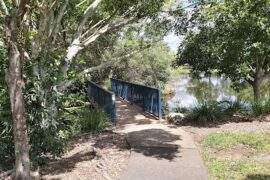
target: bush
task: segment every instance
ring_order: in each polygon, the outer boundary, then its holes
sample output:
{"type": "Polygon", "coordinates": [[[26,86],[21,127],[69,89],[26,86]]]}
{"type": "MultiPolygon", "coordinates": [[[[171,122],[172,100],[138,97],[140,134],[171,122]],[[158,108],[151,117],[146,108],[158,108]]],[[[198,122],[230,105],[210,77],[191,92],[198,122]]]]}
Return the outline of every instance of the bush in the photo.
{"type": "Polygon", "coordinates": [[[221,101],[219,102],[204,102],[201,104],[199,104],[195,107],[189,109],[187,108],[178,108],[174,109],[174,112],[180,113],[184,113],[185,114],[185,118],[183,118],[187,121],[202,122],[202,123],[209,122],[215,122],[220,121],[224,119],[224,117],[231,116],[235,113],[239,112],[248,111],[245,107],[245,103],[243,103],[239,101],[221,101]]]}
{"type": "Polygon", "coordinates": [[[52,158],[59,157],[65,152],[67,145],[68,140],[71,134],[70,131],[69,126],[63,123],[63,120],[57,117],[52,117],[49,110],[43,109],[33,109],[29,112],[28,121],[30,128],[29,137],[30,135],[30,155],[32,166],[35,167],[44,163],[47,158],[52,158]]]}
{"type": "Polygon", "coordinates": [[[0,173],[2,171],[11,169],[15,159],[14,154],[14,147],[13,132],[11,118],[4,118],[4,113],[0,112],[0,161],[0,173]]]}
{"type": "Polygon", "coordinates": [[[212,103],[208,104],[205,102],[195,107],[190,109],[187,113],[185,117],[185,120],[197,122],[203,122],[201,123],[210,122],[214,122],[222,120],[225,114],[221,107],[216,104],[217,103],[212,103]]]}
{"type": "Polygon", "coordinates": [[[270,98],[268,98],[268,99],[262,102],[258,101],[253,102],[251,105],[252,111],[252,115],[256,117],[264,114],[269,114],[270,112],[270,98]]]}
{"type": "Polygon", "coordinates": [[[111,91],[112,90],[111,87],[111,81],[109,77],[108,80],[107,78],[104,82],[104,86],[107,87],[105,88],[111,91]]]}
{"type": "Polygon", "coordinates": [[[233,115],[233,114],[238,112],[247,111],[245,107],[244,106],[245,103],[243,103],[240,101],[221,101],[216,104],[220,107],[221,107],[225,114],[229,115],[233,115]]]}
{"type": "Polygon", "coordinates": [[[173,111],[173,112],[180,113],[186,113],[190,110],[186,107],[177,107],[179,108],[175,108],[173,111]]]}
{"type": "Polygon", "coordinates": [[[7,88],[3,80],[0,80],[0,172],[2,171],[11,169],[13,165],[15,157],[14,156],[14,141],[13,136],[12,119],[12,115],[11,115],[8,92],[7,88]]]}
{"type": "Polygon", "coordinates": [[[103,130],[107,127],[109,126],[109,122],[107,117],[105,113],[105,112],[102,111],[98,109],[85,109],[81,112],[80,117],[80,121],[81,131],[84,132],[93,132],[93,133],[102,131],[103,130]]]}

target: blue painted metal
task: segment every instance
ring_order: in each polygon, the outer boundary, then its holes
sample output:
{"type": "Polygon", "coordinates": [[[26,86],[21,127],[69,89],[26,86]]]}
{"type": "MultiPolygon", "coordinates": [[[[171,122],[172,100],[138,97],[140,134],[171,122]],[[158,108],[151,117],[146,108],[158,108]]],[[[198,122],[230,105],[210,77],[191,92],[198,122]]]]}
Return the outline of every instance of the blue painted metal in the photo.
{"type": "Polygon", "coordinates": [[[160,118],[161,120],[162,116],[162,95],[160,90],[158,89],[142,85],[128,82],[116,79],[111,78],[112,91],[118,96],[135,104],[141,107],[146,111],[160,118]]]}
{"type": "Polygon", "coordinates": [[[112,122],[116,123],[116,114],[115,99],[115,95],[111,92],[105,89],[91,81],[89,81],[87,82],[88,90],[88,94],[89,100],[95,103],[107,113],[110,118],[111,118],[112,122]]]}

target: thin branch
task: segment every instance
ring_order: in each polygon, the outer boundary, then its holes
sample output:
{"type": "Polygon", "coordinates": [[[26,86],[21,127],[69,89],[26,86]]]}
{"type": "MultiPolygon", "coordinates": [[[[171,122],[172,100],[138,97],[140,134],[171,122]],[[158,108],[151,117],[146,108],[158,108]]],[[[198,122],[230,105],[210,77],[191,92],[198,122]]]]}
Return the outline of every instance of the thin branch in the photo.
{"type": "Polygon", "coordinates": [[[17,7],[19,6],[19,0],[12,0],[14,5],[17,7]]]}
{"type": "Polygon", "coordinates": [[[86,2],[88,0],[84,0],[75,6],[76,8],[80,6],[86,2]]]}
{"type": "Polygon", "coordinates": [[[87,34],[96,28],[99,29],[101,29],[101,25],[103,25],[105,23],[110,21],[114,16],[117,12],[119,10],[115,10],[112,14],[111,12],[111,15],[101,20],[95,24],[81,36],[81,40],[82,39],[86,36],[89,35],[87,34]]]}
{"type": "Polygon", "coordinates": [[[105,18],[101,20],[94,25],[88,30],[82,34],[81,38],[83,38],[91,32],[91,31],[99,26],[104,22],[106,22],[104,21],[108,18],[105,18]]]}
{"type": "Polygon", "coordinates": [[[52,39],[53,37],[52,42],[53,45],[56,39],[57,34],[59,33],[60,25],[66,9],[68,4],[69,0],[65,0],[65,2],[63,6],[61,8],[57,16],[55,22],[54,20],[53,30],[50,36],[52,39]]]}
{"type": "Polygon", "coordinates": [[[5,15],[9,16],[9,12],[5,3],[3,0],[0,0],[0,4],[2,8],[2,10],[3,10],[5,15]]]}
{"type": "Polygon", "coordinates": [[[84,13],[84,14],[75,34],[74,35],[74,39],[78,39],[80,36],[83,30],[83,28],[88,19],[92,12],[94,12],[94,11],[102,0],[95,0],[86,10],[84,13]]]}
{"type": "Polygon", "coordinates": [[[195,6],[203,4],[203,2],[195,2],[197,3],[193,3],[186,6],[177,8],[173,10],[163,10],[159,12],[168,13],[177,12],[177,11],[189,8],[194,8],[195,6]]]}
{"type": "Polygon", "coordinates": [[[103,68],[105,68],[112,65],[112,64],[111,60],[110,62],[107,62],[95,67],[92,67],[84,70],[78,74],[76,78],[72,79],[71,79],[60,84],[57,89],[60,92],[62,92],[73,84],[77,79],[77,78],[82,77],[82,76],[91,72],[97,71],[103,68]]]}
{"type": "Polygon", "coordinates": [[[17,17],[16,21],[17,19],[17,21],[21,21],[23,18],[28,8],[27,9],[27,5],[30,0],[21,0],[18,6],[18,8],[16,12],[15,17],[17,17]]]}
{"type": "Polygon", "coordinates": [[[87,46],[97,39],[100,35],[107,33],[107,32],[112,30],[115,29],[119,28],[128,24],[135,22],[138,19],[133,17],[133,18],[121,20],[117,22],[116,21],[108,24],[104,26],[97,31],[85,40],[82,42],[84,46],[87,46]]]}
{"type": "MultiPolygon", "coordinates": [[[[107,62],[101,64],[95,67],[92,67],[84,70],[78,74],[76,78],[68,80],[60,84],[57,89],[60,92],[62,92],[72,85],[78,78],[84,76],[86,74],[106,68],[112,66],[116,65],[119,62],[124,59],[129,58],[133,56],[139,52],[140,52],[151,47],[152,47],[152,45],[149,45],[145,46],[132,52],[126,54],[120,57],[117,57],[110,60],[106,60],[107,62]]],[[[103,59],[107,59],[103,56],[102,57],[103,59]]],[[[156,43],[155,41],[154,43],[156,43]]]]}

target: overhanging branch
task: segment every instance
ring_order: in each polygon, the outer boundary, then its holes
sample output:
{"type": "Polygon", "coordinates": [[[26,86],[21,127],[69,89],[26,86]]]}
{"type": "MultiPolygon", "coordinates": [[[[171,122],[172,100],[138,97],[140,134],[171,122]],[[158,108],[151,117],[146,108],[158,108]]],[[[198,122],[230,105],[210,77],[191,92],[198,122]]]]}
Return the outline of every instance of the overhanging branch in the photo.
{"type": "Polygon", "coordinates": [[[102,0],[96,0],[89,6],[88,7],[84,13],[84,14],[75,34],[74,35],[74,39],[76,39],[80,38],[81,34],[82,34],[83,28],[88,19],[92,12],[94,12],[94,11],[102,0]]]}
{"type": "MultiPolygon", "coordinates": [[[[62,92],[72,85],[78,78],[82,77],[86,74],[103,69],[108,67],[113,66],[120,62],[121,60],[132,57],[133,56],[139,52],[140,52],[151,47],[153,45],[147,45],[139,49],[126,54],[120,57],[114,58],[111,60],[107,60],[107,62],[101,64],[95,67],[92,67],[84,70],[78,74],[76,78],[68,80],[60,84],[57,88],[58,91],[61,92],[62,92]]],[[[155,43],[159,41],[154,42],[155,43]]],[[[105,59],[104,56],[103,59],[105,59]]]]}
{"type": "Polygon", "coordinates": [[[125,19],[112,22],[106,25],[99,29],[94,33],[83,41],[83,45],[86,46],[87,46],[93,42],[100,36],[101,36],[101,35],[113,30],[124,26],[131,23],[135,22],[138,19],[134,18],[129,18],[131,19],[125,19]]]}
{"type": "Polygon", "coordinates": [[[9,12],[5,3],[3,0],[0,0],[1,9],[2,9],[5,15],[9,16],[9,12]]]}

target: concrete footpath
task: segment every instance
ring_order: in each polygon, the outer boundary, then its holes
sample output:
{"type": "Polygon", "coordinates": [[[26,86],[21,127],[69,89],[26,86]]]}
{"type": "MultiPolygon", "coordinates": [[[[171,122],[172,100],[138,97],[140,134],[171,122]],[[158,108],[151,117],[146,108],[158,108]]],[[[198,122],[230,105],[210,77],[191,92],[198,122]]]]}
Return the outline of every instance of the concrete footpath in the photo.
{"type": "Polygon", "coordinates": [[[117,132],[126,134],[127,140],[131,147],[131,154],[129,163],[120,180],[204,180],[208,179],[207,171],[205,167],[202,159],[198,150],[189,134],[178,127],[173,126],[159,120],[144,112],[139,108],[124,101],[117,99],[117,105],[118,125],[117,132]]]}

